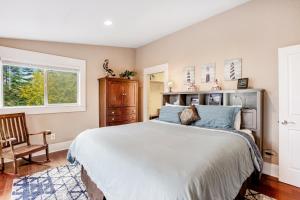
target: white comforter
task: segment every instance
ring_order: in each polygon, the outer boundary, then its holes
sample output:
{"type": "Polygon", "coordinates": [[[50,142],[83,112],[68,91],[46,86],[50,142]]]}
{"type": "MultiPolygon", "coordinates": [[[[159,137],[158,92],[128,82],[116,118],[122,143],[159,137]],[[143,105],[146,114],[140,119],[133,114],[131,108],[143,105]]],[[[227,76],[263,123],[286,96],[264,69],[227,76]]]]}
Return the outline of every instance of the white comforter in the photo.
{"type": "Polygon", "coordinates": [[[238,193],[243,182],[250,176],[254,169],[249,147],[244,139],[234,134],[231,134],[225,131],[204,129],[193,127],[150,121],[148,122],[102,128],[92,129],[82,132],[73,142],[69,151],[69,155],[77,160],[86,170],[90,177],[97,185],[101,189],[108,200],[219,200],[234,199],[238,193]]]}

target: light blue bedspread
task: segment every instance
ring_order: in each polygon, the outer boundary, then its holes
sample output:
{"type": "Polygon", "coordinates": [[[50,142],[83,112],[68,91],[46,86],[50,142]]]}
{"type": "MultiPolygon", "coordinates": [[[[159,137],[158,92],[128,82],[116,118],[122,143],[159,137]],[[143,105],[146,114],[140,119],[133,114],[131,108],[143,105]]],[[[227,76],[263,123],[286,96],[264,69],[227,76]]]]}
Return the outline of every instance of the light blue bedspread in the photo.
{"type": "Polygon", "coordinates": [[[261,158],[258,158],[247,138],[237,133],[227,131],[179,125],[154,121],[131,124],[120,126],[92,129],[82,132],[73,142],[69,150],[68,157],[69,161],[77,160],[86,170],[90,177],[103,192],[108,200],[230,200],[234,199],[238,193],[243,182],[250,176],[254,169],[261,170],[261,158]]]}

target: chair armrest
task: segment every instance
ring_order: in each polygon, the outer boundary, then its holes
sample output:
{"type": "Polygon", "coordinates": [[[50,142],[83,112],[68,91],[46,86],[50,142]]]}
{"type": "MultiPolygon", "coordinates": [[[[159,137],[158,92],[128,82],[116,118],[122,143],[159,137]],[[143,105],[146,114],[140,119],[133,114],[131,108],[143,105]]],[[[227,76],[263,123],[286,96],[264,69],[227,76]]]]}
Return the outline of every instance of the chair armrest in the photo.
{"type": "Polygon", "coordinates": [[[0,141],[1,144],[6,142],[13,143],[11,142],[18,140],[15,138],[7,138],[9,139],[1,140],[0,141]]]}
{"type": "Polygon", "coordinates": [[[36,133],[32,133],[28,134],[30,136],[43,134],[43,139],[44,145],[48,145],[46,138],[46,135],[50,135],[51,133],[51,131],[49,130],[45,130],[47,131],[44,131],[36,133]]]}
{"type": "Polygon", "coordinates": [[[29,133],[28,135],[32,136],[33,135],[38,135],[42,134],[49,135],[51,134],[51,131],[49,130],[45,130],[47,131],[44,131],[36,133],[29,133]]]}
{"type": "Polygon", "coordinates": [[[9,142],[10,146],[10,149],[13,154],[14,150],[14,147],[12,143],[12,142],[18,140],[15,138],[7,138],[9,139],[1,140],[0,138],[0,152],[1,156],[0,157],[2,157],[2,144],[6,142],[9,142]]]}

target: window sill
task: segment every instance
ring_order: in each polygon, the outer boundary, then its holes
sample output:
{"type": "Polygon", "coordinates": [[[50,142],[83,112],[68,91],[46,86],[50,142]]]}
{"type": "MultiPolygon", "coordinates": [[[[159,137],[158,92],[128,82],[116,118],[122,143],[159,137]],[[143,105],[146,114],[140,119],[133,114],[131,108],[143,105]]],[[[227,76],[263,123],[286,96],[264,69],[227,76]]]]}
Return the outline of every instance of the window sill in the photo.
{"type": "Polygon", "coordinates": [[[0,114],[6,114],[15,113],[24,112],[27,114],[40,114],[57,113],[76,112],[81,112],[86,111],[86,106],[78,105],[57,105],[55,106],[43,106],[17,107],[10,107],[0,108],[0,114]]]}

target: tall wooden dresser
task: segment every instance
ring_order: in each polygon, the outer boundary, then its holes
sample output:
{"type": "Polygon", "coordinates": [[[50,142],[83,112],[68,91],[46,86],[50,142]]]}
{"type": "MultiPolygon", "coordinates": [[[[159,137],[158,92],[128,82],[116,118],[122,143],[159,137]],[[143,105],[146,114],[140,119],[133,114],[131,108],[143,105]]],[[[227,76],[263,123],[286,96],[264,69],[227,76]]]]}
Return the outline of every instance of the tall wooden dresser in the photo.
{"type": "Polygon", "coordinates": [[[99,107],[100,111],[99,120],[99,127],[118,125],[126,124],[136,122],[138,121],[138,81],[134,80],[123,79],[117,78],[109,78],[105,77],[99,79],[99,107]]]}

